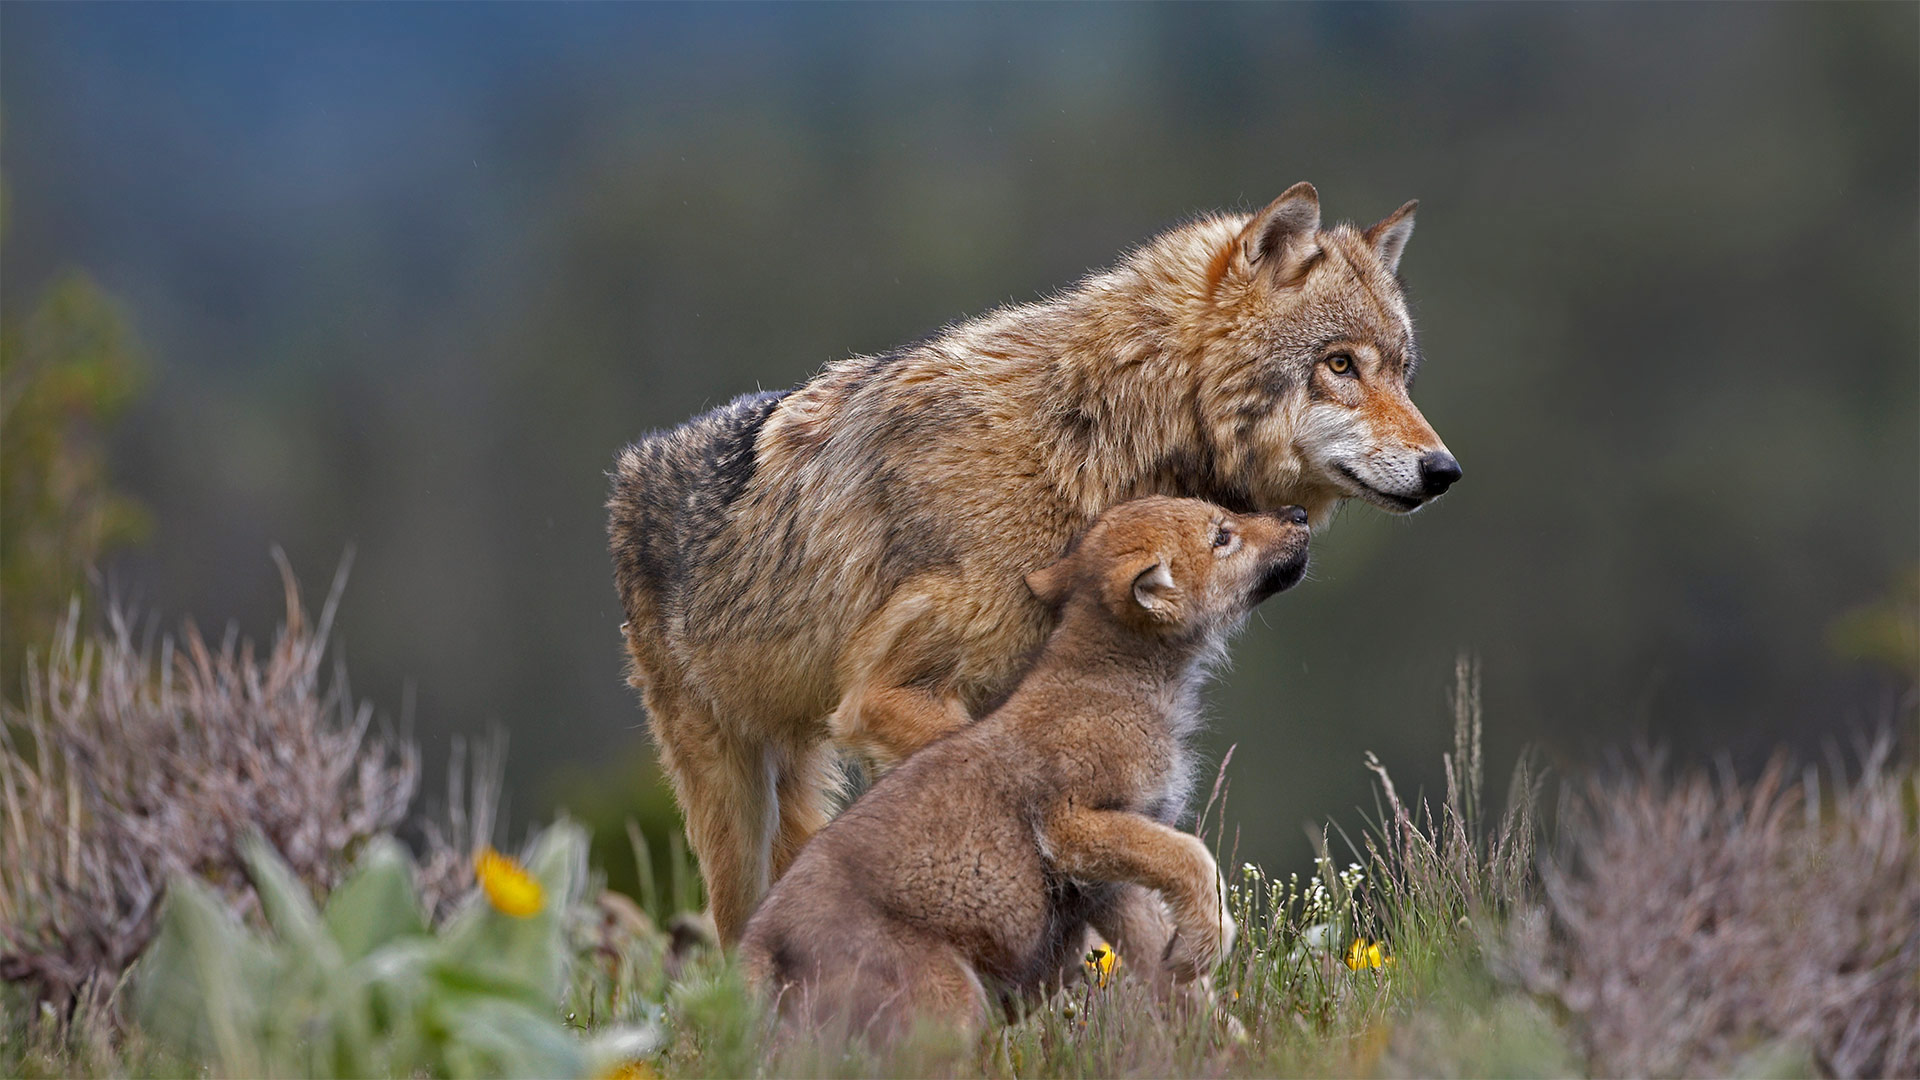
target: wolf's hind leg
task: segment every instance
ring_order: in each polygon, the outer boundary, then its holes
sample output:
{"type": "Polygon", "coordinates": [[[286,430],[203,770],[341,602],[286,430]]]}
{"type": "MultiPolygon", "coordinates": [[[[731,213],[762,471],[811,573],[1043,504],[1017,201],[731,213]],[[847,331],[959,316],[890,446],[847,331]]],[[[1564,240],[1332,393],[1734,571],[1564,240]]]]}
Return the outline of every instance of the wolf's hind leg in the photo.
{"type": "Polygon", "coordinates": [[[831,744],[820,742],[793,753],[779,770],[775,789],[779,816],[778,827],[773,839],[770,868],[771,880],[778,881],[810,837],[826,825],[831,816],[832,791],[839,785],[838,762],[831,744]]]}
{"type": "Polygon", "coordinates": [[[744,739],[725,728],[705,706],[649,683],[647,694],[648,714],[662,762],[685,816],[689,839],[708,889],[709,905],[722,944],[729,947],[737,943],[752,912],[768,888],[769,850],[776,823],[773,761],[765,744],[744,739]]]}

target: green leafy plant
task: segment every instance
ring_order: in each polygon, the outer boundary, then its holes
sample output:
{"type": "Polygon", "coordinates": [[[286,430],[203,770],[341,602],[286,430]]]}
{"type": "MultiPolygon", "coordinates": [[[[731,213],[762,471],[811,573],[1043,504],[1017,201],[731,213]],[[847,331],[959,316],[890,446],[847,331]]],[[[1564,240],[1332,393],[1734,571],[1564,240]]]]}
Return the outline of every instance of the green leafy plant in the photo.
{"type": "Polygon", "coordinates": [[[256,835],[245,843],[246,864],[271,934],[250,930],[198,880],[183,875],[173,881],[157,938],[134,974],[133,1011],[146,1033],[230,1076],[581,1076],[611,1068],[652,1048],[657,1030],[645,1026],[605,1029],[588,1042],[571,1034],[559,1018],[573,953],[565,924],[585,885],[586,834],[572,823],[560,822],[534,840],[525,870],[501,856],[482,857],[481,890],[438,931],[431,929],[415,887],[414,861],[396,841],[383,837],[370,842],[352,873],[320,907],[268,843],[256,835]]]}

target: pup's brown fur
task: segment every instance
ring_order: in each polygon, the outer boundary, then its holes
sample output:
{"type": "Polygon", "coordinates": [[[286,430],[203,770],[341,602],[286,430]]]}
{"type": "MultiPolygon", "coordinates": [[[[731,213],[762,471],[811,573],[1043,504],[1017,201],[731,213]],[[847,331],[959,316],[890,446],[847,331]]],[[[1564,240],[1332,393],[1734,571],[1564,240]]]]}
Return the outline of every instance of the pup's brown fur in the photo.
{"type": "Polygon", "coordinates": [[[917,1016],[979,1021],[988,1002],[983,979],[1011,993],[1036,989],[1058,972],[1091,923],[1139,961],[1165,957],[1177,980],[1208,974],[1234,934],[1214,860],[1198,838],[1170,827],[1184,807],[1190,772],[1184,739],[1197,723],[1197,692],[1230,631],[1255,604],[1300,579],[1308,555],[1305,511],[1236,515],[1207,502],[1154,497],[1111,508],[1062,561],[1027,577],[1035,595],[1061,611],[1059,625],[1007,703],[976,724],[936,742],[892,771],[804,848],[749,924],[741,951],[752,976],[780,992],[786,1014],[885,1038],[901,1034],[917,1016]],[[1145,940],[1125,922],[1118,883],[1158,891],[1172,916],[1172,939],[1145,940]]]}
{"type": "Polygon", "coordinates": [[[613,472],[610,531],[634,686],[642,688],[661,759],[675,785],[723,940],[733,942],[767,886],[827,817],[836,742],[884,767],[966,722],[1007,691],[1048,623],[1022,582],[1108,506],[1149,493],[1206,497],[1238,511],[1301,504],[1319,525],[1346,496],[1405,513],[1444,490],[1460,470],[1406,394],[1419,354],[1394,270],[1412,226],[1412,202],[1371,228],[1321,227],[1316,192],[1300,183],[1258,214],[1212,216],[1172,230],[1051,300],[1001,309],[892,354],[836,362],[797,391],[748,396],[624,449],[613,472]]]}

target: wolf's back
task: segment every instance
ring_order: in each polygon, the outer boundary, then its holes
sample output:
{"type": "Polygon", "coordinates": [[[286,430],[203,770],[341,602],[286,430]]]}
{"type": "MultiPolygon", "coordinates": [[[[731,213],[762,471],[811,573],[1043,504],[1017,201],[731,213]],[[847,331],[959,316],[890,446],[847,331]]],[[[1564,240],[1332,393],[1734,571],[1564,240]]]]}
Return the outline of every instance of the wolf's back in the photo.
{"type": "Polygon", "coordinates": [[[623,449],[616,459],[609,502],[609,534],[618,590],[629,621],[638,621],[648,614],[671,617],[692,574],[697,572],[707,548],[724,529],[729,509],[754,475],[758,432],[787,391],[746,394],[669,430],[649,433],[623,449]]]}

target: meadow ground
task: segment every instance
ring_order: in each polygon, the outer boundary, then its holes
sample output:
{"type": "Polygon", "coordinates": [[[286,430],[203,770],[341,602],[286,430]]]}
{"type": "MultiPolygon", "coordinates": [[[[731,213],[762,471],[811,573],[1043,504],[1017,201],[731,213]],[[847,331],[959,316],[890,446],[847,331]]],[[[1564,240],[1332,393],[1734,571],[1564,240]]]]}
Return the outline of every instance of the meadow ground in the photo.
{"type": "MultiPolygon", "coordinates": [[[[1215,1075],[1914,1075],[1920,1068],[1920,777],[1882,742],[1823,770],[1778,762],[1752,783],[1667,770],[1657,761],[1547,786],[1522,762],[1494,819],[1484,813],[1477,676],[1461,664],[1443,798],[1406,798],[1374,761],[1380,811],[1372,821],[1329,822],[1315,865],[1280,874],[1221,856],[1240,936],[1206,996],[1162,1005],[1128,977],[1129,959],[1093,957],[1078,976],[963,1040],[933,1029],[884,1054],[859,1045],[777,1036],[731,963],[701,941],[694,874],[677,846],[664,888],[646,871],[632,899],[604,891],[577,825],[554,822],[513,859],[470,857],[493,834],[491,766],[455,768],[469,783],[434,821],[410,815],[419,772],[412,746],[376,735],[368,714],[321,665],[334,600],[309,622],[289,581],[288,621],[269,650],[186,638],[138,645],[126,619],[53,641],[0,745],[0,1075],[1210,1076],[1215,1075]]],[[[1218,847],[1230,831],[1228,767],[1195,826],[1218,847]]]]}

